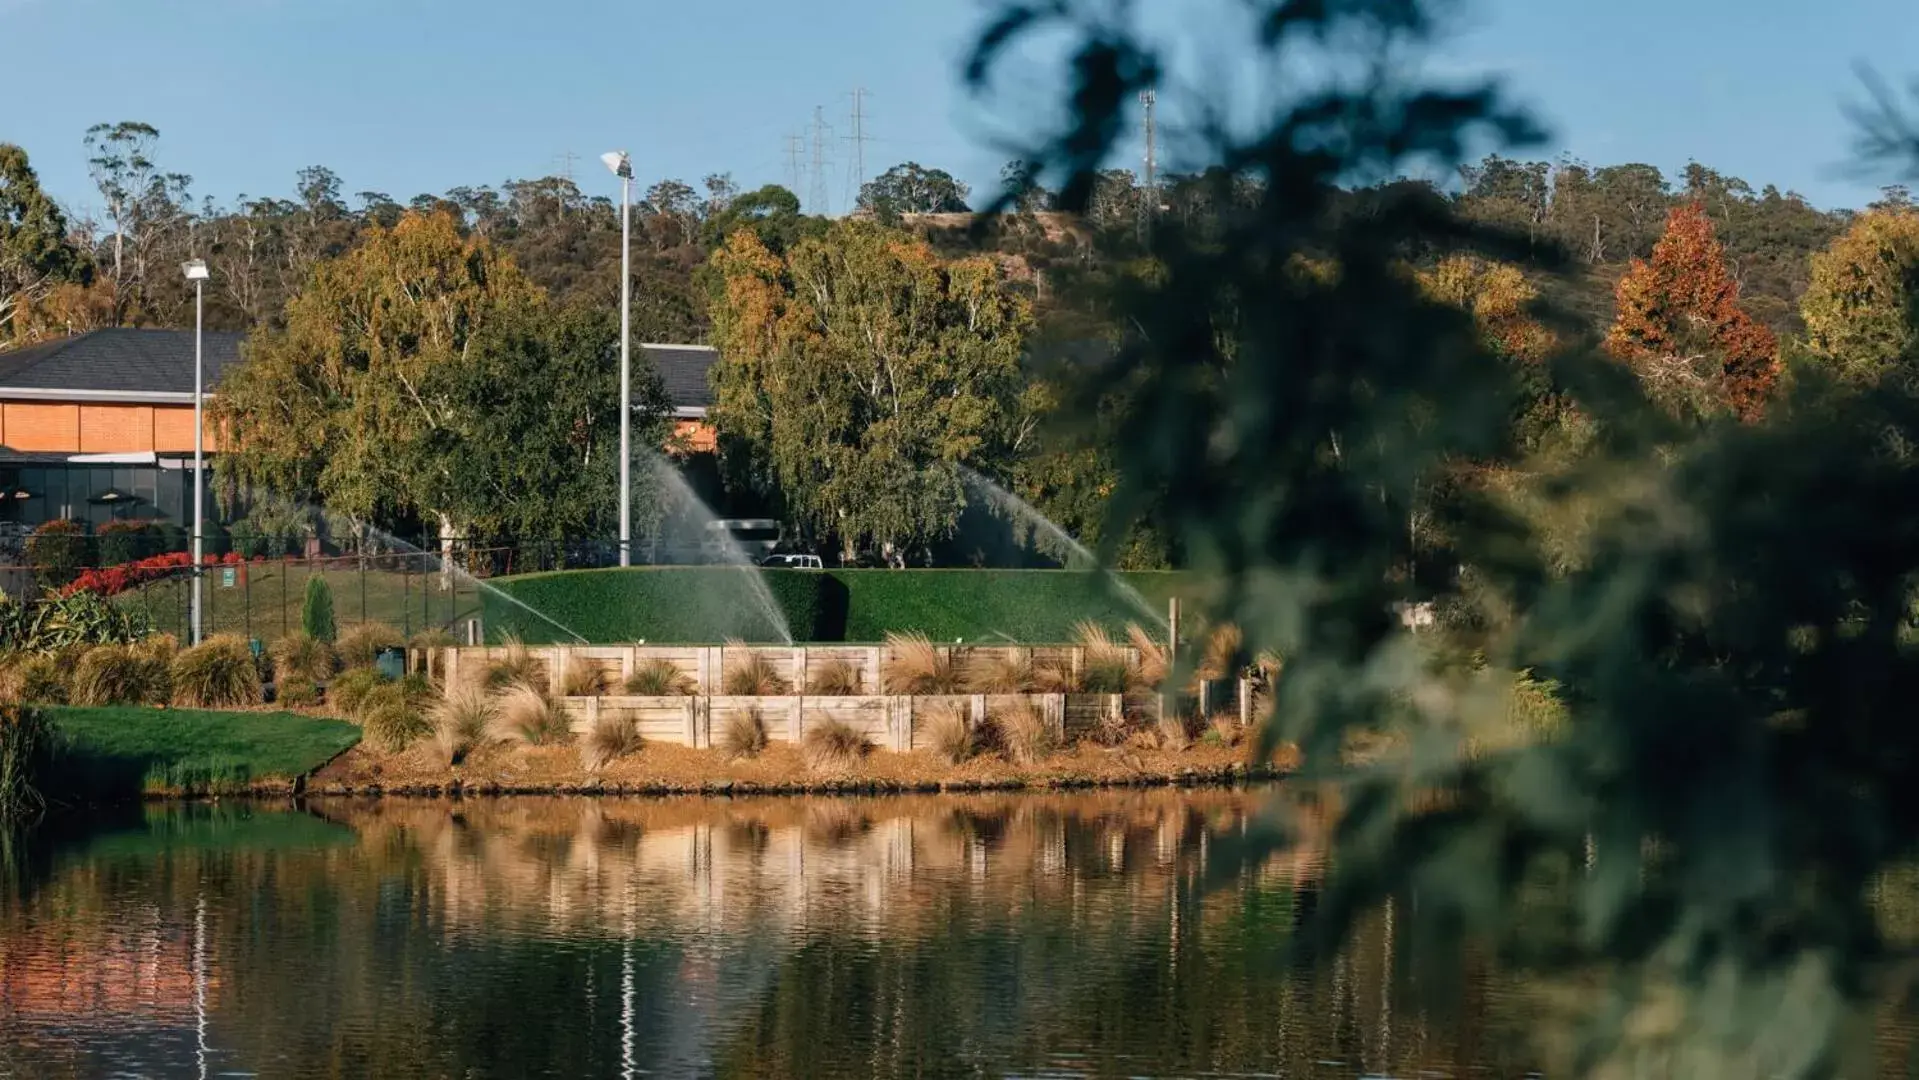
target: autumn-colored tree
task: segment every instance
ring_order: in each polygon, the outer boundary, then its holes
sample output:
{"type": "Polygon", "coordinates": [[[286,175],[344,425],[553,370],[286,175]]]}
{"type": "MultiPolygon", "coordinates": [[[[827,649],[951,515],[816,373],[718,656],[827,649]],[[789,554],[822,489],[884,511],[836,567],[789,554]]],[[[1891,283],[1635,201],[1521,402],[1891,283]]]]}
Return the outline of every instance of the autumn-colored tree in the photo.
{"type": "Polygon", "coordinates": [[[1777,341],[1771,331],[1754,321],[1739,303],[1739,286],[1725,267],[1724,252],[1702,207],[1695,203],[1674,208],[1649,260],[1635,259],[1616,287],[1616,317],[1606,341],[1610,353],[1633,366],[1654,398],[1675,411],[1702,416],[1728,410],[1745,420],[1759,416],[1779,373],[1777,341]]]}
{"type": "Polygon", "coordinates": [[[1810,284],[1802,300],[1801,313],[1806,325],[1806,348],[1810,355],[1847,380],[1876,381],[1891,371],[1919,361],[1919,210],[1892,206],[1863,213],[1827,250],[1813,256],[1810,284]]]}
{"type": "Polygon", "coordinates": [[[958,466],[988,467],[1009,447],[1015,426],[1020,358],[1033,317],[1029,304],[1013,294],[992,258],[941,259],[922,239],[869,222],[843,221],[817,237],[800,240],[783,258],[771,252],[751,229],[739,229],[713,257],[721,280],[713,314],[715,341],[723,354],[713,373],[717,399],[712,414],[729,457],[749,456],[763,484],[776,485],[793,513],[819,535],[837,537],[849,555],[870,544],[894,555],[952,532],[966,497],[958,466]]]}

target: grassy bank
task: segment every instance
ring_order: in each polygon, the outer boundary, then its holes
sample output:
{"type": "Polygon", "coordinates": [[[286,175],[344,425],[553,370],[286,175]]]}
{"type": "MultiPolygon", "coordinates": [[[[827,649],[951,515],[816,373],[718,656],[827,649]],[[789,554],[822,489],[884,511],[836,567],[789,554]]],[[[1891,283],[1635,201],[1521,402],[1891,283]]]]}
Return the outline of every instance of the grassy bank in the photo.
{"type": "Polygon", "coordinates": [[[798,641],[875,643],[891,632],[921,632],[936,640],[1051,642],[1070,640],[1076,623],[1087,620],[1118,628],[1164,610],[1168,597],[1189,587],[1188,579],[1176,573],[1130,573],[1118,577],[1142,599],[1136,603],[1106,580],[1080,572],[1035,570],[906,570],[750,571],[705,567],[563,571],[497,579],[491,583],[512,600],[482,597],[489,637],[517,636],[531,644],[569,640],[555,622],[594,642],[714,642],[734,638],[756,643],[779,640],[754,582],[760,583],[798,641]]]}
{"type": "Polygon", "coordinates": [[[63,745],[43,787],[50,801],[63,803],[111,801],[155,794],[214,794],[291,784],[359,742],[361,730],[352,724],[279,712],[221,712],[141,707],[57,708],[46,710],[63,745]]]}

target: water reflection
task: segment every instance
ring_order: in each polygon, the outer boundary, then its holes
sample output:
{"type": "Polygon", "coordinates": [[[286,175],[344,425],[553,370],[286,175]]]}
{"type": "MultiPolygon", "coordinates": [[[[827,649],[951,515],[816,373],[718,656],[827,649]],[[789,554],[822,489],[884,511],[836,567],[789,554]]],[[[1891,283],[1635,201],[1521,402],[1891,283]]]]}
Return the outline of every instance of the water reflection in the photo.
{"type": "Polygon", "coordinates": [[[156,807],[130,826],[60,841],[0,905],[0,1076],[496,1077],[1187,1076],[1523,1075],[1536,1064],[1526,1039],[1535,1011],[1529,997],[1468,947],[1412,948],[1397,904],[1374,914],[1345,948],[1318,953],[1289,950],[1326,866],[1327,813],[1309,797],[1275,790],[915,798],[632,801],[543,799],[317,804],[304,814],[245,807],[156,807]],[[1288,834],[1280,845],[1252,841],[1277,822],[1288,834]]]}

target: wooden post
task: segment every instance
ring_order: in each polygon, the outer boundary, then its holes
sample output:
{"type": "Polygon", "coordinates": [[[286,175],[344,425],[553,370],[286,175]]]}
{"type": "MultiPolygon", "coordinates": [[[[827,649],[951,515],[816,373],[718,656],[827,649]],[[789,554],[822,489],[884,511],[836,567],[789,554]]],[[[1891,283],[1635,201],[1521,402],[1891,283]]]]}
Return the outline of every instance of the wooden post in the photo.
{"type": "Polygon", "coordinates": [[[445,679],[448,686],[454,685],[459,673],[461,649],[456,646],[444,648],[445,659],[444,666],[446,674],[445,679]]]}
{"type": "Polygon", "coordinates": [[[1042,713],[1056,745],[1063,745],[1065,741],[1065,726],[1066,696],[1061,693],[1050,693],[1043,696],[1042,703],[1042,713]]]}
{"type": "Polygon", "coordinates": [[[795,697],[791,700],[789,716],[789,737],[796,744],[802,741],[803,733],[803,697],[795,697]]]}
{"type": "Polygon", "coordinates": [[[867,678],[866,687],[875,693],[883,693],[883,648],[879,646],[873,646],[866,649],[865,665],[867,678]]]}
{"type": "Polygon", "coordinates": [[[1116,725],[1124,720],[1124,694],[1108,694],[1106,698],[1106,711],[1108,719],[1116,725]]]}
{"type": "Polygon", "coordinates": [[[597,696],[586,698],[585,714],[589,733],[597,726],[599,719],[601,699],[597,696]]]}
{"type": "Polygon", "coordinates": [[[970,696],[969,705],[969,724],[974,733],[984,729],[987,722],[987,700],[986,695],[980,694],[970,696]]]}
{"type": "Polygon", "coordinates": [[[620,657],[620,687],[622,692],[638,668],[638,659],[637,655],[639,646],[629,645],[624,648],[620,657]]]}
{"type": "Polygon", "coordinates": [[[720,651],[723,663],[723,647],[717,650],[709,645],[698,649],[696,664],[696,677],[700,694],[710,696],[714,694],[718,677],[715,670],[715,652],[720,651]]]}
{"type": "Polygon", "coordinates": [[[895,710],[899,719],[896,748],[902,752],[910,752],[914,746],[914,731],[915,721],[912,696],[896,698],[888,698],[889,703],[895,703],[895,710]]]}
{"type": "Polygon", "coordinates": [[[1253,684],[1251,679],[1241,678],[1237,684],[1237,692],[1238,696],[1237,707],[1238,720],[1241,728],[1248,728],[1252,725],[1253,713],[1253,684]]]}
{"type": "Polygon", "coordinates": [[[793,685],[795,693],[804,694],[809,683],[808,660],[808,649],[804,646],[796,646],[791,650],[793,677],[793,685]]]}
{"type": "Polygon", "coordinates": [[[711,722],[711,698],[693,698],[696,724],[695,748],[712,748],[711,722]]]}

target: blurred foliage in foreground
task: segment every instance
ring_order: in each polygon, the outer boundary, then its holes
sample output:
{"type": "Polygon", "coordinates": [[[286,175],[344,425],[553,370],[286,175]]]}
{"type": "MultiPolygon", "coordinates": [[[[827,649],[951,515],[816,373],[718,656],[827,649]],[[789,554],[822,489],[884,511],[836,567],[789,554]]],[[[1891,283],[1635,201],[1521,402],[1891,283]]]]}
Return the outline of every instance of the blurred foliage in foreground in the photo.
{"type": "MultiPolygon", "coordinates": [[[[1151,495],[1185,552],[1225,584],[1213,614],[1246,628],[1246,647],[1285,655],[1270,739],[1294,739],[1329,772],[1356,741],[1402,749],[1347,770],[1352,791],[1324,925],[1332,933],[1390,896],[1414,893],[1424,930],[1489,934],[1547,978],[1610,988],[1554,1034],[1567,1071],[1583,1075],[1800,1076],[1840,1073],[1869,1006],[1903,992],[1916,958],[1886,940],[1871,901],[1888,870],[1912,863],[1919,808],[1919,733],[1907,719],[1919,687],[1911,630],[1919,547],[1919,403],[1901,381],[1829,377],[1849,365],[1808,363],[1781,379],[1769,338],[1736,312],[1736,287],[1714,275],[1711,238],[1675,217],[1666,254],[1630,274],[1632,319],[1603,346],[1542,311],[1554,355],[1518,366],[1466,309],[1404,269],[1413,254],[1513,255],[1522,239],[1459,221],[1425,187],[1378,181],[1458,164],[1469,146],[1525,143],[1535,130],[1491,85],[1444,89],[1420,84],[1406,59],[1436,29],[1418,0],[1245,0],[1251,50],[1270,108],[1257,123],[1228,123],[1225,103],[1188,100],[1183,114],[1203,137],[1221,212],[1205,235],[1150,219],[1152,255],[1106,297],[1128,327],[1108,368],[1081,386],[1080,412],[1122,427],[1113,521],[1122,527],[1151,495]],[[1545,740],[1496,737],[1515,710],[1504,670],[1556,685],[1567,712],[1545,740]],[[1516,899],[1543,875],[1570,878],[1569,934],[1546,949],[1522,931],[1516,899]],[[1514,440],[1511,420],[1544,377],[1560,407],[1545,439],[1514,440]],[[1393,612],[1425,602],[1444,614],[1444,631],[1415,638],[1393,612]],[[1362,212],[1331,213],[1335,189],[1377,183],[1362,212]]],[[[981,37],[968,74],[984,90],[1007,80],[1026,39],[1072,39],[1064,125],[1026,154],[1077,210],[1129,129],[1137,92],[1156,85],[1165,114],[1181,105],[1153,43],[1132,31],[1125,0],[1037,0],[1009,5],[981,37]]],[[[1841,348],[1848,338],[1825,327],[1821,348],[1841,348]]]]}

